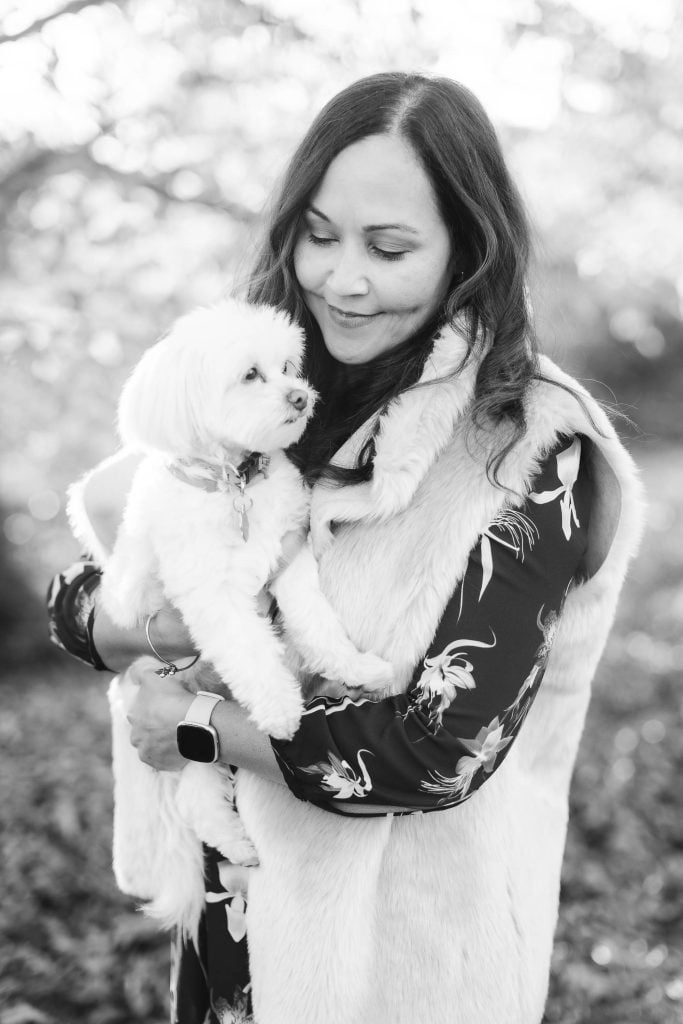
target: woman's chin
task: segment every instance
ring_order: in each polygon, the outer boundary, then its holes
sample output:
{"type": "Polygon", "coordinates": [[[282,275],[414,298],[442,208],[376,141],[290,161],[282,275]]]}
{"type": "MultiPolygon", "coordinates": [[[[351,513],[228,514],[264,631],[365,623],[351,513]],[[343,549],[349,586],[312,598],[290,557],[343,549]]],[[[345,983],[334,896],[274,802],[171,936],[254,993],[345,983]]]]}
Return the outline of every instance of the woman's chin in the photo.
{"type": "Polygon", "coordinates": [[[369,362],[382,353],[394,347],[400,342],[391,338],[356,338],[352,341],[348,336],[349,332],[345,332],[342,337],[333,332],[326,332],[323,336],[325,347],[334,360],[345,365],[362,365],[369,362]]]}

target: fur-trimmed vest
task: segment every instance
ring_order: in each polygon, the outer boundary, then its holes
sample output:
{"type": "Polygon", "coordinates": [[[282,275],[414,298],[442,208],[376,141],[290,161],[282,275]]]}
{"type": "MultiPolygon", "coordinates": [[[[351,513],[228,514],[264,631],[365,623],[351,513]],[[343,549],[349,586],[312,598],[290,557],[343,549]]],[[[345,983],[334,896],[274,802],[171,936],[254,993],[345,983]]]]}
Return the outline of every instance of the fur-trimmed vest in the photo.
{"type": "MultiPolygon", "coordinates": [[[[580,433],[588,438],[594,491],[587,570],[591,578],[570,590],[541,689],[507,758],[470,800],[449,810],[394,817],[340,817],[298,800],[287,789],[242,771],[238,777],[238,808],[261,859],[249,883],[247,927],[256,1024],[539,1024],[546,998],[567,821],[569,784],[589,699],[591,681],[613,619],[617,598],[641,529],[641,497],[634,467],[603,412],[581,386],[543,358],[542,375],[579,392],[582,402],[562,388],[540,381],[533,385],[527,404],[528,430],[504,463],[501,480],[519,496],[491,485],[485,471],[486,451],[468,426],[476,369],[474,362],[451,378],[402,395],[381,420],[373,482],[353,487],[315,486],[311,526],[319,550],[322,586],[355,643],[391,660],[404,687],[431,642],[444,608],[465,570],[471,549],[504,503],[520,504],[543,457],[561,434],[580,433]]],[[[422,378],[433,381],[458,367],[465,345],[456,332],[446,331],[437,341],[422,378]]],[[[368,423],[340,451],[334,461],[349,463],[367,435],[368,423]]],[[[487,448],[501,440],[490,433],[487,448]]]]}

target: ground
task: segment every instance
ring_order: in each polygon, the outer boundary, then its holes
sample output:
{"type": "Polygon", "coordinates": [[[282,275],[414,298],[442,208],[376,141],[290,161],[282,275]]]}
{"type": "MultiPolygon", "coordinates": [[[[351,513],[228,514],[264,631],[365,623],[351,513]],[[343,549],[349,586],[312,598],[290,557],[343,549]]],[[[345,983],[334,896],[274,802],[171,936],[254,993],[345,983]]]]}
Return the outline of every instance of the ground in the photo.
{"type": "MultiPolygon", "coordinates": [[[[649,529],[620,604],[618,618],[597,676],[572,786],[569,833],[562,880],[561,905],[545,1024],[672,1024],[683,1020],[683,798],[679,778],[683,769],[682,686],[683,537],[675,532],[683,516],[683,459],[678,448],[640,459],[650,498],[649,529]]],[[[3,683],[0,722],[0,805],[3,817],[0,926],[0,1024],[159,1024],[167,1020],[168,941],[115,889],[110,863],[112,801],[105,675],[98,676],[64,656],[62,662],[43,671],[19,674],[3,683]]]]}

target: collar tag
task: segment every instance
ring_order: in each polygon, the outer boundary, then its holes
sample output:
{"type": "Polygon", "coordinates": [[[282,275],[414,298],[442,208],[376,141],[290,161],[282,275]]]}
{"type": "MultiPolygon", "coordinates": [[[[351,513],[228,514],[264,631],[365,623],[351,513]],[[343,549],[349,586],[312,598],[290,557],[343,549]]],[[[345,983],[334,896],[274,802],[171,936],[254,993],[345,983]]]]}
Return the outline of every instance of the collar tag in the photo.
{"type": "Polygon", "coordinates": [[[183,482],[200,488],[210,493],[219,491],[227,495],[231,488],[237,488],[239,493],[233,500],[233,508],[237,515],[239,527],[244,541],[248,542],[249,532],[249,523],[247,514],[253,505],[253,500],[245,494],[246,487],[259,473],[268,479],[269,455],[253,451],[236,467],[226,459],[219,463],[213,463],[200,459],[183,460],[179,459],[168,463],[167,468],[172,475],[183,482]]]}

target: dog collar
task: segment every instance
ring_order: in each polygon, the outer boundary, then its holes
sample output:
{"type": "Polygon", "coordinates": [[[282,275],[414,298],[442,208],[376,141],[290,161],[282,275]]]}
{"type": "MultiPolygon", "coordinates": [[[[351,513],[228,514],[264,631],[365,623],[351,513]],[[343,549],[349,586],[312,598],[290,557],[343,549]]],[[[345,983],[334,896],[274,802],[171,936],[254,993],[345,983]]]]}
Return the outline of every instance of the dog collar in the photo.
{"type": "Polygon", "coordinates": [[[198,487],[208,492],[219,492],[228,493],[231,487],[237,488],[239,492],[233,501],[233,507],[238,517],[238,522],[244,541],[248,541],[249,527],[247,513],[254,503],[245,493],[246,487],[256,475],[261,474],[267,478],[267,468],[270,461],[269,456],[258,452],[252,452],[236,467],[226,459],[216,463],[201,459],[178,459],[166,464],[168,471],[178,479],[187,484],[198,487]]]}
{"type": "Polygon", "coordinates": [[[167,470],[177,478],[184,482],[210,492],[219,491],[227,491],[232,486],[241,490],[249,484],[257,474],[261,474],[266,477],[270,458],[263,453],[251,452],[237,467],[227,460],[213,462],[199,458],[187,459],[177,459],[167,463],[167,470]]]}

